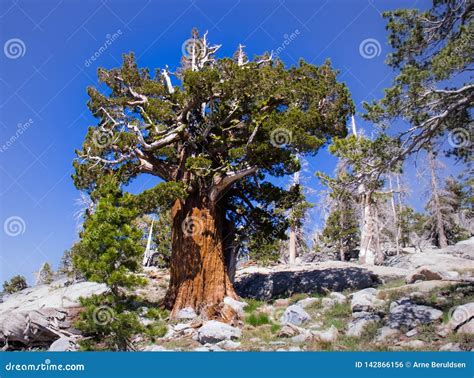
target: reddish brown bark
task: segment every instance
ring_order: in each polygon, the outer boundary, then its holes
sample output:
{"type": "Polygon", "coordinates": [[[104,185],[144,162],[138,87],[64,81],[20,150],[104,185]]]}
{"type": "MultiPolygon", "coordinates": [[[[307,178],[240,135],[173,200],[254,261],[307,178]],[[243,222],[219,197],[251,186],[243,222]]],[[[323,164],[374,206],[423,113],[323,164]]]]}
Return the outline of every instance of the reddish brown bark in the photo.
{"type": "Polygon", "coordinates": [[[204,198],[196,195],[189,195],[186,200],[177,200],[172,209],[172,253],[170,273],[170,285],[165,300],[166,306],[172,310],[171,317],[175,316],[181,308],[191,307],[205,318],[231,322],[235,319],[236,315],[229,307],[223,305],[223,299],[227,296],[237,298],[225,267],[223,241],[222,235],[223,217],[218,208],[204,198]]]}

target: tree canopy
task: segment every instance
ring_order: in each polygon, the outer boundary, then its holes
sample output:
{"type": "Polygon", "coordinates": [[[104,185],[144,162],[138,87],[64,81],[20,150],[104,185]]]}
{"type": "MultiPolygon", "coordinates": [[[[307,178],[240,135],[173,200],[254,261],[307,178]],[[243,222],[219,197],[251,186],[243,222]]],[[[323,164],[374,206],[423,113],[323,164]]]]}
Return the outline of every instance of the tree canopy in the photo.
{"type": "Polygon", "coordinates": [[[110,69],[99,69],[98,76],[105,90],[89,87],[89,108],[98,120],[98,126],[90,126],[83,145],[74,164],[75,170],[74,181],[77,188],[92,193],[104,174],[112,173],[122,184],[126,184],[141,174],[150,174],[175,185],[165,187],[160,183],[150,191],[149,199],[164,189],[177,195],[198,193],[211,202],[219,203],[229,221],[235,225],[234,232],[250,226],[257,232],[264,230],[268,237],[274,229],[285,231],[288,223],[283,214],[274,209],[288,209],[293,201],[301,196],[297,186],[286,190],[274,185],[269,178],[285,176],[300,169],[297,154],[315,155],[319,148],[336,136],[346,136],[346,119],[354,110],[346,85],[337,81],[337,73],[328,61],[319,67],[300,61],[299,66],[286,68],[282,62],[265,54],[250,61],[240,45],[233,58],[217,58],[216,53],[220,46],[209,44],[206,34],[201,36],[194,29],[191,37],[184,45],[184,54],[180,68],[173,74],[168,68],[156,69],[153,76],[147,68],[139,68],[133,53],[124,55],[122,67],[110,69]]]}
{"type": "Polygon", "coordinates": [[[474,48],[473,40],[474,30],[474,6],[472,1],[460,0],[434,0],[431,8],[425,11],[414,9],[401,9],[384,13],[384,17],[388,19],[389,43],[394,50],[389,56],[387,62],[397,73],[392,86],[386,89],[384,98],[371,104],[365,104],[367,111],[366,118],[384,126],[396,119],[403,119],[411,125],[396,136],[401,142],[401,153],[383,164],[388,165],[395,160],[402,158],[425,147],[427,143],[433,144],[449,131],[450,148],[447,152],[463,159],[470,159],[472,148],[472,106],[474,98],[474,85],[472,79],[474,48]]]}

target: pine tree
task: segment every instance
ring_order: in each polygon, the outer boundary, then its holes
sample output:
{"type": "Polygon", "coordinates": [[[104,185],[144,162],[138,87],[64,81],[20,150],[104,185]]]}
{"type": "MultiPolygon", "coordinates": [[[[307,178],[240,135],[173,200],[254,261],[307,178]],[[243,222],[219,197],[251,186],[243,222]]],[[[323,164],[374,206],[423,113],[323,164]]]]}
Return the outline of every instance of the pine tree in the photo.
{"type": "Polygon", "coordinates": [[[421,252],[422,245],[428,242],[430,238],[426,229],[426,225],[428,221],[428,217],[425,215],[417,212],[412,208],[404,204],[400,209],[400,224],[401,236],[400,240],[403,246],[404,247],[413,246],[421,252]]]}
{"type": "Polygon", "coordinates": [[[12,294],[16,292],[20,291],[28,287],[25,277],[20,275],[17,275],[13,277],[8,281],[4,281],[3,286],[3,290],[5,293],[12,294]]]}
{"type": "Polygon", "coordinates": [[[222,304],[225,296],[236,297],[226,264],[225,252],[233,250],[230,244],[239,237],[228,233],[246,230],[252,223],[257,229],[271,225],[280,228],[286,221],[273,211],[291,196],[291,191],[281,190],[270,182],[269,178],[292,174],[300,168],[295,154],[314,154],[334,136],[344,136],[346,132],[346,118],[354,110],[347,88],[336,80],[337,73],[328,62],[319,67],[301,61],[298,66],[287,68],[279,61],[266,54],[251,61],[247,59],[215,58],[220,45],[210,45],[206,34],[201,37],[195,29],[190,40],[186,41],[182,65],[175,75],[179,83],[173,86],[168,68],[158,71],[152,78],[148,69],[139,69],[133,54],[125,55],[122,66],[111,70],[99,69],[99,80],[110,88],[106,95],[93,88],[89,88],[89,109],[99,120],[98,127],[90,127],[76,162],[74,180],[79,189],[91,192],[104,172],[112,172],[119,182],[126,184],[141,174],[150,174],[164,181],[152,189],[155,196],[165,189],[185,192],[185,196],[177,198],[172,208],[172,247],[170,287],[165,302],[174,317],[181,308],[191,307],[208,317],[227,320],[236,315],[222,304]]]}
{"type": "MultiPolygon", "coordinates": [[[[303,185],[301,176],[303,169],[294,173],[292,181],[293,188],[301,194],[299,196],[292,205],[289,214],[290,233],[288,245],[288,263],[293,266],[296,262],[296,256],[304,252],[307,248],[303,227],[304,221],[308,214],[308,211],[315,206],[306,200],[308,189],[305,185],[303,185]]],[[[301,164],[302,168],[307,166],[307,162],[298,156],[296,157],[301,164]]]]}
{"type": "Polygon", "coordinates": [[[322,234],[325,244],[335,246],[338,252],[341,261],[345,261],[347,253],[356,248],[360,240],[357,201],[356,197],[342,185],[339,184],[344,181],[344,177],[346,174],[344,164],[339,164],[336,170],[336,181],[324,181],[330,186],[331,190],[329,194],[330,200],[330,212],[326,220],[322,234]]]}
{"type": "Polygon", "coordinates": [[[441,194],[441,189],[439,186],[439,179],[437,175],[438,165],[439,163],[433,150],[430,146],[428,149],[428,165],[430,173],[430,179],[431,197],[427,205],[428,210],[433,219],[433,226],[431,230],[431,234],[436,241],[436,244],[441,248],[446,248],[448,244],[446,233],[447,219],[445,219],[443,205],[440,198],[441,194]]]}
{"type": "Polygon", "coordinates": [[[81,278],[81,274],[78,269],[74,266],[73,257],[75,253],[79,248],[79,244],[75,243],[72,247],[64,252],[61,258],[60,263],[58,269],[58,273],[63,274],[70,278],[74,280],[81,278]]]}
{"type": "Polygon", "coordinates": [[[36,274],[36,285],[49,284],[53,281],[54,275],[53,271],[49,263],[45,261],[41,266],[39,270],[36,274]]]}
{"type": "Polygon", "coordinates": [[[143,252],[139,244],[142,234],[139,229],[133,226],[133,221],[138,217],[138,211],[130,194],[121,191],[115,178],[111,176],[106,178],[105,182],[96,190],[95,194],[100,196],[94,213],[86,219],[78,248],[73,257],[74,264],[88,280],[107,284],[114,296],[118,297],[122,296],[124,289],[129,289],[138,285],[142,282],[134,273],[140,269],[140,259],[143,252]]]}
{"type": "Polygon", "coordinates": [[[452,153],[461,159],[469,160],[472,155],[472,106],[474,99],[474,85],[469,74],[473,69],[474,46],[472,39],[474,28],[472,1],[433,0],[432,6],[429,10],[400,9],[383,13],[388,20],[389,42],[394,51],[388,57],[388,63],[397,73],[392,86],[385,90],[384,98],[371,104],[364,105],[368,111],[366,118],[377,123],[386,125],[393,119],[403,119],[409,122],[409,127],[401,131],[397,136],[403,143],[400,152],[379,164],[386,167],[431,144],[433,149],[437,149],[436,142],[443,136],[449,135],[451,149],[447,153],[452,153]]]}
{"type": "MultiPolygon", "coordinates": [[[[359,261],[364,264],[382,264],[384,257],[380,242],[380,234],[377,209],[379,200],[388,193],[383,190],[384,184],[383,176],[391,171],[387,168],[379,169],[384,166],[383,161],[387,160],[399,152],[399,146],[397,141],[382,133],[378,134],[374,139],[369,139],[356,130],[354,117],[352,123],[353,134],[344,139],[334,138],[333,144],[329,148],[331,153],[343,161],[345,168],[345,172],[333,179],[321,173],[317,175],[334,187],[346,190],[352,193],[357,193],[357,200],[361,208],[361,229],[359,261]]],[[[399,170],[399,166],[391,166],[390,170],[399,170]]]]}
{"type": "Polygon", "coordinates": [[[472,178],[464,182],[461,176],[458,180],[452,176],[448,176],[445,180],[445,198],[443,199],[449,212],[452,216],[454,223],[459,226],[460,229],[464,229],[465,238],[470,237],[474,232],[474,228],[473,195],[472,178]]]}
{"type": "Polygon", "coordinates": [[[454,244],[459,241],[469,238],[472,234],[463,226],[469,226],[464,222],[465,214],[470,210],[465,207],[467,196],[468,196],[464,190],[463,185],[452,177],[446,178],[444,188],[438,188],[432,195],[427,204],[427,210],[430,215],[430,217],[426,223],[426,228],[429,232],[431,238],[440,248],[444,248],[449,244],[454,244]]]}
{"type": "Polygon", "coordinates": [[[144,279],[135,274],[141,269],[140,261],[143,251],[139,244],[143,233],[133,223],[139,213],[139,208],[132,195],[122,192],[116,179],[112,176],[104,176],[93,193],[96,203],[94,212],[86,217],[81,234],[81,240],[74,250],[73,259],[74,266],[89,280],[107,284],[110,291],[100,295],[95,295],[88,298],[81,298],[82,311],[76,325],[87,337],[81,344],[84,349],[89,350],[101,349],[101,345],[113,350],[131,350],[131,337],[136,333],[143,331],[136,314],[132,309],[128,291],[145,283],[144,279]]]}

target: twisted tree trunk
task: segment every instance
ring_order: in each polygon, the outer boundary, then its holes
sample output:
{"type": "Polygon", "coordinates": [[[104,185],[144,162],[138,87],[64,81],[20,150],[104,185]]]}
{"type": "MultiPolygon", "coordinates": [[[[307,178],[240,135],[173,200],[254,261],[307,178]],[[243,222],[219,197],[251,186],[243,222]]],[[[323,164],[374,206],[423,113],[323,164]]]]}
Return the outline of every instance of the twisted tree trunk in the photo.
{"type": "Polygon", "coordinates": [[[172,209],[172,252],[170,276],[170,285],[165,300],[166,306],[172,310],[171,317],[175,317],[182,308],[192,308],[206,318],[230,322],[235,318],[236,314],[228,307],[223,304],[224,297],[229,296],[233,298],[237,297],[225,267],[222,228],[224,219],[217,205],[213,203],[205,196],[197,194],[191,194],[184,200],[177,200],[172,209]]]}

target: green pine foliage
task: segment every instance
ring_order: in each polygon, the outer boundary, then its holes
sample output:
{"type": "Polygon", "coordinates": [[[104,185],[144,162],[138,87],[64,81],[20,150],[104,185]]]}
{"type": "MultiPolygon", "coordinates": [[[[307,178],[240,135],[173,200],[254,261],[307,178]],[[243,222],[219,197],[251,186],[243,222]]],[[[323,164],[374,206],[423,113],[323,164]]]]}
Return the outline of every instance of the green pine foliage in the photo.
{"type": "Polygon", "coordinates": [[[16,292],[20,291],[28,287],[25,277],[20,275],[17,275],[13,277],[8,281],[4,281],[3,286],[3,290],[5,293],[12,294],[16,292]]]}
{"type": "Polygon", "coordinates": [[[325,244],[333,246],[335,250],[341,253],[341,250],[344,255],[357,247],[360,240],[359,226],[356,209],[349,204],[341,203],[340,208],[332,211],[329,215],[326,221],[325,226],[322,232],[323,240],[325,244]]]}
{"type": "MultiPolygon", "coordinates": [[[[471,232],[467,229],[472,223],[472,208],[470,205],[472,188],[468,187],[463,183],[451,176],[445,179],[445,186],[439,197],[443,224],[446,237],[449,244],[454,244],[460,241],[467,239],[471,236],[471,232]]],[[[431,215],[427,220],[425,227],[428,232],[430,237],[437,246],[439,243],[439,238],[433,214],[433,200],[431,197],[427,204],[427,212],[431,215]]]]}
{"type": "Polygon", "coordinates": [[[408,206],[402,206],[399,212],[400,229],[401,233],[400,238],[400,242],[403,247],[408,247],[417,243],[414,239],[418,240],[429,239],[425,226],[429,218],[425,215],[417,212],[412,208],[408,206]]]}
{"type": "MultiPolygon", "coordinates": [[[[74,166],[74,182],[77,188],[91,193],[105,174],[113,174],[123,185],[143,174],[151,174],[165,181],[153,190],[155,194],[172,191],[199,196],[205,204],[216,200],[222,212],[222,223],[229,222],[235,226],[233,239],[246,240],[253,234],[264,235],[265,239],[273,239],[272,230],[277,229],[279,234],[284,234],[289,225],[288,219],[276,209],[289,210],[295,193],[291,189],[285,190],[270,182],[271,177],[282,177],[300,170],[296,155],[314,155],[335,136],[343,137],[346,133],[346,120],[354,108],[346,85],[337,81],[337,71],[333,69],[329,61],[318,67],[301,60],[297,66],[287,68],[279,59],[268,60],[268,53],[253,60],[244,59],[245,66],[240,65],[238,58],[216,57],[218,47],[209,45],[207,40],[193,29],[192,39],[200,49],[212,50],[203,66],[193,67],[189,56],[183,58],[181,67],[173,77],[171,90],[167,85],[166,70],[156,70],[154,75],[147,68],[139,68],[134,53],[124,55],[122,67],[98,70],[99,81],[109,89],[102,94],[97,88],[89,88],[89,110],[98,118],[98,125],[90,126],[74,166]],[[235,177],[224,185],[221,179],[235,177]]],[[[156,213],[154,197],[149,197],[149,205],[144,213],[156,213]]]]}
{"type": "Polygon", "coordinates": [[[60,263],[58,269],[58,274],[63,274],[70,278],[70,279],[75,280],[81,278],[81,274],[79,270],[74,265],[73,261],[73,257],[76,252],[80,247],[79,243],[74,243],[70,249],[66,250],[61,258],[60,263]]]}
{"type": "Polygon", "coordinates": [[[54,277],[54,273],[52,269],[50,264],[47,262],[45,262],[42,267],[40,272],[41,276],[41,282],[45,284],[49,284],[53,281],[54,277]]]}
{"type": "Polygon", "coordinates": [[[131,224],[136,219],[139,213],[135,206],[130,194],[121,192],[115,179],[111,178],[109,182],[100,187],[101,196],[93,214],[86,219],[78,248],[73,257],[75,265],[88,280],[105,283],[109,286],[114,295],[121,296],[121,290],[135,287],[143,282],[134,273],[140,269],[140,261],[143,251],[139,243],[142,236],[142,232],[131,224]]]}
{"type": "Polygon", "coordinates": [[[82,348],[86,350],[98,349],[115,350],[131,350],[131,337],[135,334],[143,331],[137,314],[131,306],[127,291],[145,283],[143,279],[135,274],[140,268],[140,260],[143,253],[140,243],[142,232],[132,224],[139,212],[131,194],[121,192],[116,180],[110,175],[95,192],[94,196],[98,199],[93,213],[85,220],[80,242],[75,246],[73,257],[74,266],[88,280],[104,283],[110,288],[110,292],[88,298],[81,298],[81,305],[85,308],[75,326],[88,337],[81,343],[82,348]]]}
{"type": "Polygon", "coordinates": [[[131,342],[132,336],[145,331],[139,320],[137,313],[133,311],[128,300],[120,299],[113,294],[105,294],[103,295],[96,295],[86,298],[81,298],[81,305],[83,309],[78,320],[75,325],[86,337],[81,343],[82,350],[110,350],[121,351],[133,349],[131,342]]]}
{"type": "Polygon", "coordinates": [[[471,38],[474,33],[474,9],[471,1],[433,0],[431,8],[427,10],[407,9],[400,9],[383,13],[387,21],[388,39],[393,51],[389,56],[387,62],[397,73],[392,86],[386,89],[384,98],[371,104],[363,104],[368,112],[365,118],[386,126],[393,120],[402,118],[410,123],[410,128],[401,132],[397,137],[404,141],[404,148],[401,155],[395,156],[386,161],[386,165],[417,151],[428,143],[433,142],[441,136],[449,134],[451,141],[449,153],[455,154],[460,159],[469,160],[472,155],[472,110],[474,87],[470,73],[473,69],[474,45],[471,38]]]}

